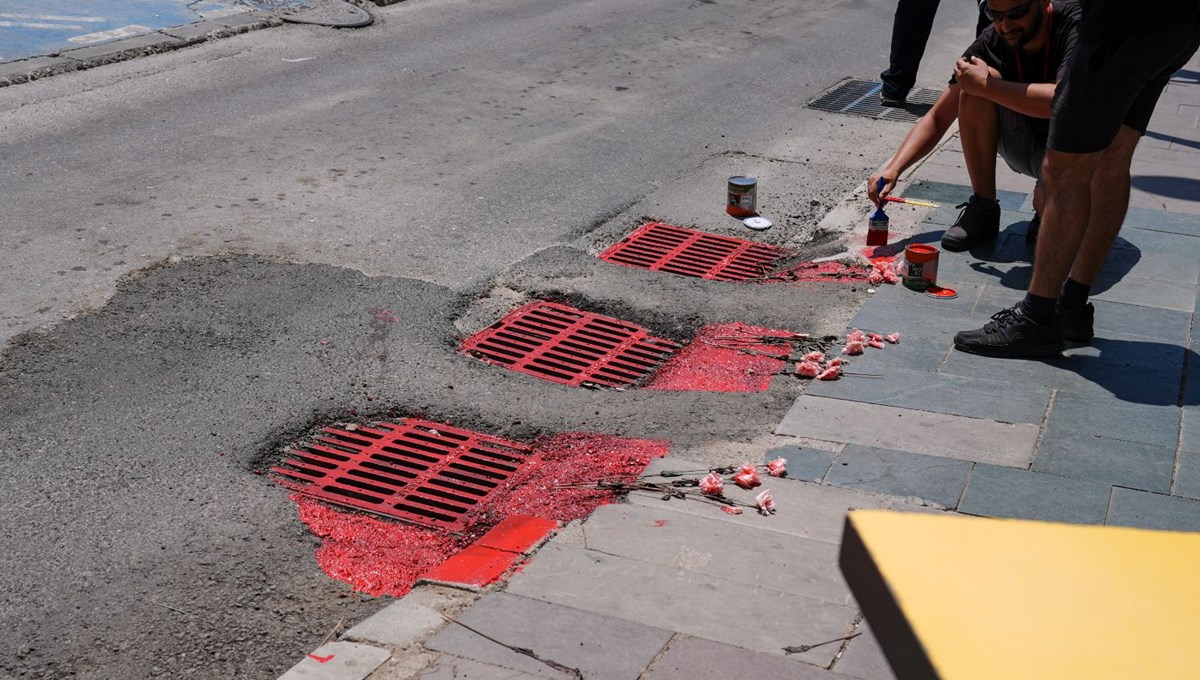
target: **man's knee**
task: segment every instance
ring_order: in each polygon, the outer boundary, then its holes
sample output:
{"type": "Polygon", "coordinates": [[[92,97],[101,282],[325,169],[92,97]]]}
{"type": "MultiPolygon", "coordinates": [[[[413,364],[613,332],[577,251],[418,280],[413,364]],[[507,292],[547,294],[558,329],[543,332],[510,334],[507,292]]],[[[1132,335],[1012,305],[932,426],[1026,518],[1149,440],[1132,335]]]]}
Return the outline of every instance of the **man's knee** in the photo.
{"type": "Polygon", "coordinates": [[[1047,148],[1043,164],[1043,179],[1052,191],[1056,192],[1063,188],[1071,186],[1079,187],[1088,185],[1095,174],[1099,165],[1103,152],[1080,154],[1062,152],[1047,148]]]}

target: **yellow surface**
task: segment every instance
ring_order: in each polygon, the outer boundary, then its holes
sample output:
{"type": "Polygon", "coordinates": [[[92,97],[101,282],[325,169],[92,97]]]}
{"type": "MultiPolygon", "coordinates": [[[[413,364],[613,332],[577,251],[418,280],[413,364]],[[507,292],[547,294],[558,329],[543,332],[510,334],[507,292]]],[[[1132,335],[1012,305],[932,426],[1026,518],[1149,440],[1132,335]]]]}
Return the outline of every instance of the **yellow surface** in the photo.
{"type": "Polygon", "coordinates": [[[1200,534],[880,511],[853,511],[850,519],[942,680],[972,680],[1034,678],[1065,680],[1200,678],[1200,534]]]}

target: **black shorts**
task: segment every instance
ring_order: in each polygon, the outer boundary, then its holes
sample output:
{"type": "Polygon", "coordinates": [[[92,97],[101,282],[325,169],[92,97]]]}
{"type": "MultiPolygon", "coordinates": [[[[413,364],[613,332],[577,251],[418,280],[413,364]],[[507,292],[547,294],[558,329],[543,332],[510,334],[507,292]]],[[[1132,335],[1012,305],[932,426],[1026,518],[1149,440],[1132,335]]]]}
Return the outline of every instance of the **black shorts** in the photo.
{"type": "Polygon", "coordinates": [[[1014,112],[1004,107],[997,106],[999,127],[997,148],[998,154],[1014,172],[1040,180],[1047,139],[1044,120],[1040,121],[1042,125],[1041,129],[1035,129],[1031,120],[1026,116],[1014,112]]]}
{"type": "MultiPolygon", "coordinates": [[[[1090,153],[1104,150],[1112,142],[1121,125],[1126,125],[1144,134],[1160,95],[1172,75],[1187,63],[1200,44],[1200,5],[1193,1],[1177,12],[1162,12],[1152,21],[1143,21],[1123,31],[1114,3],[1096,2],[1085,16],[1066,76],[1057,86],[1053,101],[1048,147],[1057,151],[1072,153],[1090,153]]],[[[1138,7],[1139,12],[1158,12],[1150,7],[1138,7]]]]}

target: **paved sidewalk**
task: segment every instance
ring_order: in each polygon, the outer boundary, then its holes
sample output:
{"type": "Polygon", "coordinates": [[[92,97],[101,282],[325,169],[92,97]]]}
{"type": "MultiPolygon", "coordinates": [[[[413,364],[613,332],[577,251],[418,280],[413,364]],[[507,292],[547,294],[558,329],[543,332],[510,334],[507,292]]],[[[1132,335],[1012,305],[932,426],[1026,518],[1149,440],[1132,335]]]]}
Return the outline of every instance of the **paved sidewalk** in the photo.
{"type": "MultiPolygon", "coordinates": [[[[953,351],[953,332],[980,326],[990,314],[1019,299],[1032,270],[1023,232],[1031,216],[1030,181],[1007,173],[1002,179],[1002,234],[995,244],[965,254],[942,253],[938,283],[959,291],[956,300],[936,300],[898,286],[883,286],[860,310],[851,325],[881,332],[901,332],[901,344],[854,359],[853,372],[882,375],[811,384],[774,432],[777,446],[759,453],[789,458],[789,479],[768,479],[780,511],[773,517],[725,515],[708,505],[633,495],[561,530],[503,585],[472,598],[468,605],[426,585],[313,654],[323,659],[336,648],[340,664],[304,660],[285,677],[360,677],[387,678],[530,678],[571,676],[443,620],[436,612],[448,610],[469,627],[595,678],[887,679],[892,676],[835,563],[845,514],[849,508],[879,508],[1200,531],[1200,363],[1192,344],[1200,285],[1200,64],[1199,59],[1171,83],[1136,158],[1133,206],[1095,294],[1097,338],[1089,345],[1069,348],[1062,358],[1035,361],[987,359],[953,351]],[[862,635],[790,655],[783,650],[855,635],[862,635]]],[[[957,146],[951,142],[916,170],[901,193],[942,203],[939,209],[903,213],[914,241],[935,243],[969,194],[957,146]]],[[[703,467],[673,457],[654,462],[651,471],[703,467]]]]}

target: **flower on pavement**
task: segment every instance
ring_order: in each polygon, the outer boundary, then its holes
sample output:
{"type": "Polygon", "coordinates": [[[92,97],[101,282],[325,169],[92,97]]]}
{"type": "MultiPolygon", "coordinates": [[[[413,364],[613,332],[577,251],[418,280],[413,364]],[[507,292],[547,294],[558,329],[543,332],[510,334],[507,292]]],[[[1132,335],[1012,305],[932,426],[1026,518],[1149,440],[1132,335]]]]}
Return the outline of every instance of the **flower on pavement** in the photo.
{"type": "Polygon", "coordinates": [[[756,506],[761,514],[766,515],[775,514],[776,508],[771,493],[769,489],[765,489],[756,496],[756,506]]]}
{"type": "Polygon", "coordinates": [[[846,336],[847,342],[857,341],[860,342],[864,342],[867,338],[864,332],[857,328],[853,328],[846,336]]]}
{"type": "Polygon", "coordinates": [[[851,356],[862,355],[864,348],[864,342],[859,340],[849,340],[846,344],[842,351],[843,354],[851,356]]]}
{"type": "Polygon", "coordinates": [[[825,361],[825,353],[820,351],[811,351],[804,355],[802,358],[803,361],[815,362],[818,363],[825,361]]]}
{"type": "Polygon", "coordinates": [[[755,466],[750,463],[744,463],[733,477],[732,481],[739,486],[748,490],[761,485],[761,480],[758,472],[755,466]]]}
{"type": "Polygon", "coordinates": [[[899,344],[900,340],[900,334],[901,333],[897,332],[884,336],[888,343],[895,344],[899,344]]]}
{"type": "Polygon", "coordinates": [[[742,508],[733,506],[722,506],[721,508],[723,512],[733,515],[739,515],[743,513],[742,508]]]}
{"type": "Polygon", "coordinates": [[[835,380],[839,378],[841,373],[841,364],[836,365],[832,365],[828,367],[821,373],[817,377],[818,380],[835,380]]]}
{"type": "Polygon", "coordinates": [[[841,366],[845,364],[845,360],[840,357],[836,357],[829,360],[826,364],[825,368],[827,369],[841,366]]]}
{"type": "Polygon", "coordinates": [[[700,480],[699,485],[700,489],[705,495],[720,496],[723,492],[723,481],[720,476],[711,471],[708,475],[700,480]]]}
{"type": "Polygon", "coordinates": [[[780,457],[768,462],[767,464],[768,474],[775,477],[782,477],[786,475],[786,469],[787,459],[780,457]]]}
{"type": "Polygon", "coordinates": [[[820,364],[815,362],[806,360],[796,364],[795,370],[796,374],[802,377],[815,378],[822,371],[820,364]]]}

